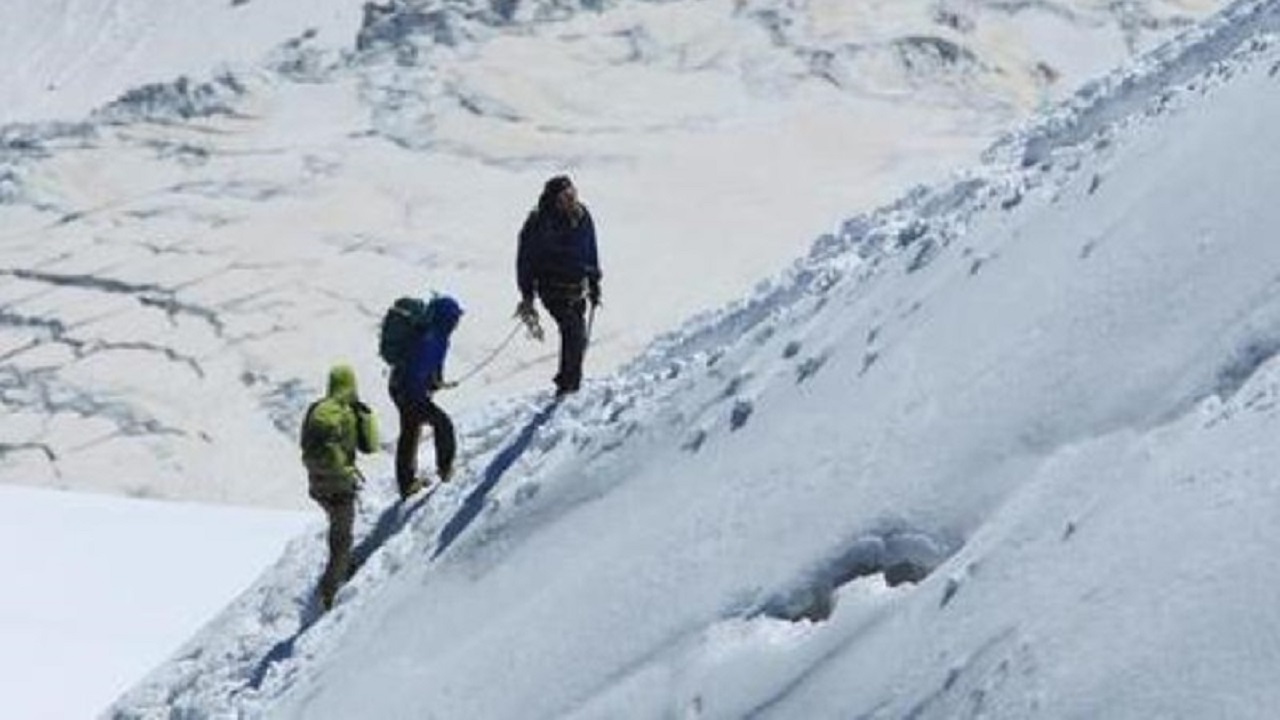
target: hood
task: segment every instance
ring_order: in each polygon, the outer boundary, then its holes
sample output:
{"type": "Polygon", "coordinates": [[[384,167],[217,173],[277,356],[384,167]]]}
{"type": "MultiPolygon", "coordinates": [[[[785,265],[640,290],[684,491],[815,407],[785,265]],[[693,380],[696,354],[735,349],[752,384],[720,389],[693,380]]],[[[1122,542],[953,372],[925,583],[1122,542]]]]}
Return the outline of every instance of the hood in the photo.
{"type": "Polygon", "coordinates": [[[457,326],[463,313],[461,306],[454,298],[446,295],[435,296],[429,303],[431,322],[433,326],[447,334],[451,333],[457,326]]]}
{"type": "Polygon", "coordinates": [[[358,399],[357,386],[355,373],[351,366],[343,364],[333,366],[329,372],[328,397],[349,401],[354,401],[358,399]]]}

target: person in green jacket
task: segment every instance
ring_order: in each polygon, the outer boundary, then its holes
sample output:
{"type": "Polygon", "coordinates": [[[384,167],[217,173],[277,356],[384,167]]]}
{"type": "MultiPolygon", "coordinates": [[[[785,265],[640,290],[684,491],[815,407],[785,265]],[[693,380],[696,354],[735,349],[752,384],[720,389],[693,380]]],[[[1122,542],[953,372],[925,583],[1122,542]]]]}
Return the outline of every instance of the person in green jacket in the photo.
{"type": "Polygon", "coordinates": [[[370,408],[359,400],[355,374],[351,366],[340,364],[330,369],[327,395],[310,406],[303,421],[301,435],[302,459],[308,473],[310,497],[322,506],[328,516],[328,561],[320,582],[321,601],[326,610],[331,609],[338,589],[348,579],[351,563],[355,501],[362,477],[356,465],[357,452],[369,454],[378,448],[376,420],[370,408]]]}

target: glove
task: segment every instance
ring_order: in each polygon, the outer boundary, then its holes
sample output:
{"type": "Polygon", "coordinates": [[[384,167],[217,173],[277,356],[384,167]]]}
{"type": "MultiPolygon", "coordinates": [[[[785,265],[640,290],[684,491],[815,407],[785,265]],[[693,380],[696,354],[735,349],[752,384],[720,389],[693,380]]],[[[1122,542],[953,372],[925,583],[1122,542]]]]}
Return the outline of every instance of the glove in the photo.
{"type": "Polygon", "coordinates": [[[588,299],[592,307],[598,307],[601,303],[601,287],[598,279],[590,279],[588,286],[588,299]]]}
{"type": "Polygon", "coordinates": [[[544,334],[540,325],[537,312],[533,305],[533,301],[531,297],[525,297],[518,303],[515,315],[524,325],[529,336],[538,341],[543,341],[544,334]]]}
{"type": "Polygon", "coordinates": [[[445,381],[442,376],[437,373],[432,375],[428,381],[431,391],[445,390],[457,387],[458,382],[454,381],[445,381]]]}

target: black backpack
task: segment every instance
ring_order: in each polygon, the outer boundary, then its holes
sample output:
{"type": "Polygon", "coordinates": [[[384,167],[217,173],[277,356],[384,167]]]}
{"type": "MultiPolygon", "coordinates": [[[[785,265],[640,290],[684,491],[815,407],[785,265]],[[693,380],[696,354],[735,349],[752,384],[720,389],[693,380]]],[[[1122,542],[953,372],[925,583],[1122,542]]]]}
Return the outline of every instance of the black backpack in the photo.
{"type": "Polygon", "coordinates": [[[391,367],[400,367],[406,364],[416,343],[431,324],[431,313],[429,304],[420,298],[402,297],[397,299],[384,315],[380,329],[379,344],[379,355],[391,367]]]}

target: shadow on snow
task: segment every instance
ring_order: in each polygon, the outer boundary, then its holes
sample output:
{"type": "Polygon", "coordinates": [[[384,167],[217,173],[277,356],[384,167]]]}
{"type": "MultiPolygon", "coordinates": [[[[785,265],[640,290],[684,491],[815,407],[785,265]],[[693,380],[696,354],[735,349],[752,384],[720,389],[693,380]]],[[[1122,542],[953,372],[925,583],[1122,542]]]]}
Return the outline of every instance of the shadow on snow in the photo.
{"type": "MultiPolygon", "coordinates": [[[[485,469],[482,480],[465,499],[462,506],[441,531],[432,559],[439,557],[478,516],[490,492],[498,481],[527,449],[537,431],[549,421],[559,404],[558,400],[549,404],[530,419],[511,442],[499,452],[485,469]]],[[[407,507],[397,503],[389,506],[381,512],[367,534],[353,550],[352,574],[358,571],[377,549],[404,527],[414,512],[424,505],[437,485],[407,507]]],[[[276,664],[293,656],[296,642],[322,615],[317,596],[312,593],[302,614],[302,622],[294,633],[278,642],[263,657],[249,676],[248,687],[258,690],[271,668],[276,664]]]]}
{"type": "Polygon", "coordinates": [[[559,404],[558,400],[549,404],[531,418],[512,441],[498,453],[485,469],[481,483],[475,487],[465,500],[462,506],[441,531],[432,559],[439,557],[473,521],[479,514],[492,488],[529,446],[537,430],[548,422],[559,404]]]}

